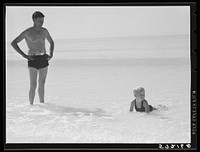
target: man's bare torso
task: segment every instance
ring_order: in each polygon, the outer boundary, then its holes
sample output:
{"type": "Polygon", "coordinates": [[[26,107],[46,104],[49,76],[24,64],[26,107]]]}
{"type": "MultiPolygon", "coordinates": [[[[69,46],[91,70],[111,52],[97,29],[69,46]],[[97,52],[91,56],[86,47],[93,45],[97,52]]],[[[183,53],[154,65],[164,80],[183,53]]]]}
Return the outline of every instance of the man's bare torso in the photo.
{"type": "Polygon", "coordinates": [[[31,55],[39,55],[43,53],[46,53],[45,42],[46,33],[46,29],[42,28],[43,27],[37,28],[32,27],[28,29],[27,30],[27,31],[25,39],[29,49],[29,52],[27,52],[31,55]]]}

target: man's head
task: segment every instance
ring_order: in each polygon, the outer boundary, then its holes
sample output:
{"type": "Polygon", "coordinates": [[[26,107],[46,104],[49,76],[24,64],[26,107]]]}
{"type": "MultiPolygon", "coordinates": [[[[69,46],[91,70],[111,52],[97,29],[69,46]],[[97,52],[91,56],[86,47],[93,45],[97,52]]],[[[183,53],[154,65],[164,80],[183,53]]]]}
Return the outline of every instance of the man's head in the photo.
{"type": "Polygon", "coordinates": [[[45,17],[44,14],[39,11],[37,11],[32,14],[32,18],[33,20],[38,18],[42,18],[40,17],[44,18],[45,17]]]}
{"type": "Polygon", "coordinates": [[[33,13],[32,18],[35,26],[42,26],[44,21],[44,16],[45,18],[44,14],[38,11],[37,11],[33,13]]]}

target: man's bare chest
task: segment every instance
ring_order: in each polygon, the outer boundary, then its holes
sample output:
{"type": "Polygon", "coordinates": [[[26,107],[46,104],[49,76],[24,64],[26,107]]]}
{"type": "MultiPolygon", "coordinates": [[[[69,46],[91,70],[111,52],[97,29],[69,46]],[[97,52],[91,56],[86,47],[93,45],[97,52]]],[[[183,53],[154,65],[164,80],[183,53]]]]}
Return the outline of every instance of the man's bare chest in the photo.
{"type": "Polygon", "coordinates": [[[45,39],[45,35],[44,31],[40,30],[32,30],[28,33],[27,38],[32,41],[43,40],[45,39]]]}

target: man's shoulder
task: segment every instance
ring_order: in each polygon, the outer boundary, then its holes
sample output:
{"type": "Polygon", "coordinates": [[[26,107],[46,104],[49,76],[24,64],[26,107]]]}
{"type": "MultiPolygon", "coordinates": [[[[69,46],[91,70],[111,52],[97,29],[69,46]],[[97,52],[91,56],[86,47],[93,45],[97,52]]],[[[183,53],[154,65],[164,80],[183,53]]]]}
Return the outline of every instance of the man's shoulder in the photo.
{"type": "Polygon", "coordinates": [[[33,28],[31,27],[28,28],[23,31],[24,36],[25,35],[26,35],[30,32],[31,32],[33,28]]]}
{"type": "Polygon", "coordinates": [[[27,32],[32,30],[33,28],[34,27],[30,27],[28,28],[24,31],[28,31],[27,32]]]}
{"type": "Polygon", "coordinates": [[[45,34],[46,36],[48,34],[48,30],[46,28],[42,27],[41,28],[41,32],[45,34]]]}
{"type": "Polygon", "coordinates": [[[26,29],[19,35],[22,36],[27,36],[27,34],[31,31],[31,27],[26,29]]]}
{"type": "Polygon", "coordinates": [[[41,27],[41,31],[42,30],[46,32],[49,30],[45,29],[47,28],[41,27]]]}
{"type": "MultiPolygon", "coordinates": [[[[30,27],[25,30],[26,31],[30,31],[36,29],[34,27],[30,27]]],[[[43,31],[47,31],[47,29],[43,27],[41,27],[40,30],[43,31]]]]}

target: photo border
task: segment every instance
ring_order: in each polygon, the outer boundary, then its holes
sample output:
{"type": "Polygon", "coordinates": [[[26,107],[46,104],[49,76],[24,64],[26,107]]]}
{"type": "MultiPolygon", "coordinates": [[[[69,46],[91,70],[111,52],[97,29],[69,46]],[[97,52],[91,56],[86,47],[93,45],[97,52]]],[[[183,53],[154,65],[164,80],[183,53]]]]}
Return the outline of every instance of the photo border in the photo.
{"type": "Polygon", "coordinates": [[[3,50],[6,50],[5,46],[6,40],[5,41],[6,10],[6,6],[55,6],[53,7],[60,6],[118,6],[190,6],[190,53],[191,75],[191,91],[190,95],[191,103],[190,111],[191,117],[191,143],[155,143],[145,144],[141,143],[141,144],[135,143],[137,144],[123,143],[61,143],[44,143],[46,144],[40,143],[29,143],[31,144],[23,143],[25,144],[19,143],[6,143],[6,91],[5,93],[6,87],[6,56],[4,51],[3,54],[3,83],[4,81],[3,94],[4,98],[3,105],[3,116],[4,124],[3,128],[4,130],[3,134],[4,144],[4,150],[100,150],[153,150],[166,149],[181,150],[179,149],[188,150],[193,150],[197,149],[197,98],[196,100],[197,94],[197,74],[196,70],[197,62],[196,48],[197,44],[197,34],[196,36],[197,26],[196,22],[197,2],[137,2],[125,3],[121,2],[119,3],[5,3],[3,6],[3,50]]]}

